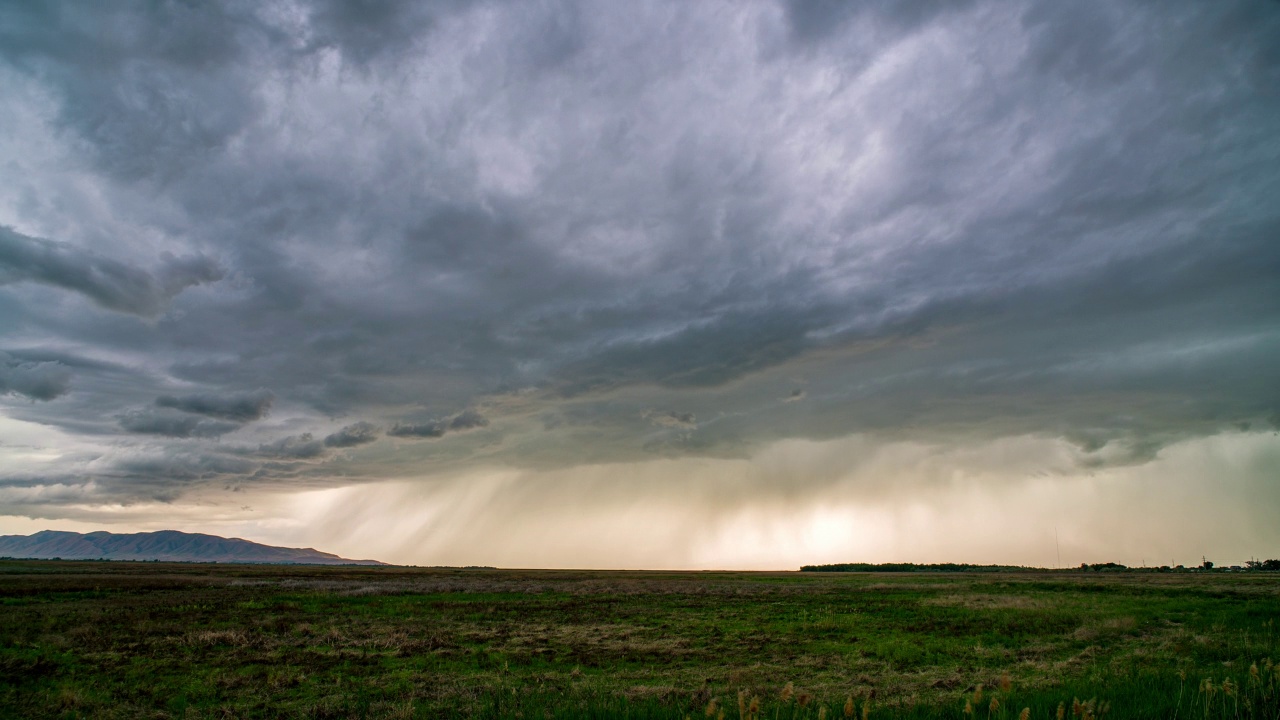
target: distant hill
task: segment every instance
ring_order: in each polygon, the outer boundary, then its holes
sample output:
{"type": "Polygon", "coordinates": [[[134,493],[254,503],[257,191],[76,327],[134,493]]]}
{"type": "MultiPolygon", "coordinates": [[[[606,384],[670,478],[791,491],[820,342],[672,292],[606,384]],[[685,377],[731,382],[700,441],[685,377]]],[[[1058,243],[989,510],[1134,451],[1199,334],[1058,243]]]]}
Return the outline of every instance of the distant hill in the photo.
{"type": "Polygon", "coordinates": [[[310,548],[289,548],[264,545],[241,539],[167,530],[147,533],[119,534],[104,532],[81,533],[58,531],[41,531],[28,536],[20,535],[0,536],[0,557],[43,559],[92,560],[101,559],[114,560],[286,564],[325,564],[385,565],[377,560],[351,560],[310,548]]]}

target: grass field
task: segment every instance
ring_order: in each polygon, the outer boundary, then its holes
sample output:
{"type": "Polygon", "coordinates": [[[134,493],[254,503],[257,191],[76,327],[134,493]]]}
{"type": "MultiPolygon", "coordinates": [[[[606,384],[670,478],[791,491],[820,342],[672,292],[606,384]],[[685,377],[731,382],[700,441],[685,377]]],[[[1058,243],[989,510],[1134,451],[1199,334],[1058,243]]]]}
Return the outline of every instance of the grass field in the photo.
{"type": "Polygon", "coordinates": [[[1280,650],[1274,622],[1280,615],[1280,576],[1273,574],[1010,573],[992,574],[697,573],[195,565],[152,563],[0,561],[0,716],[124,718],[359,717],[665,718],[1018,717],[1142,717],[1280,717],[1280,650]]]}

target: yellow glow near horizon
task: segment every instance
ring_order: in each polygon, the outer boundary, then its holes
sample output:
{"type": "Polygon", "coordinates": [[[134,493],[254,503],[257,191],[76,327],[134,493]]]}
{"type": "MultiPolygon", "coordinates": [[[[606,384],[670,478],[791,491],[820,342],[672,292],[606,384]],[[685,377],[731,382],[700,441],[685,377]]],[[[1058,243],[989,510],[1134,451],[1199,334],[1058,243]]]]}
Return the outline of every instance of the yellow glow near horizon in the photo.
{"type": "Polygon", "coordinates": [[[81,508],[79,518],[53,521],[0,516],[4,532],[29,532],[43,528],[130,530],[176,529],[242,537],[272,544],[314,547],[355,559],[372,558],[401,564],[682,569],[793,569],[803,564],[856,561],[967,562],[1048,566],[1113,561],[1134,565],[1197,562],[1202,553],[1231,564],[1257,554],[1279,554],[1280,531],[1271,520],[1278,493],[1271,470],[1280,465],[1280,440],[1272,433],[1244,433],[1190,440],[1166,448],[1156,459],[1141,465],[1088,469],[1069,463],[1071,446],[1058,440],[1024,436],[961,449],[905,443],[871,444],[864,438],[775,444],[748,460],[683,459],[580,467],[557,471],[482,470],[446,478],[400,480],[296,493],[238,493],[236,505],[206,497],[201,503],[81,508]]]}

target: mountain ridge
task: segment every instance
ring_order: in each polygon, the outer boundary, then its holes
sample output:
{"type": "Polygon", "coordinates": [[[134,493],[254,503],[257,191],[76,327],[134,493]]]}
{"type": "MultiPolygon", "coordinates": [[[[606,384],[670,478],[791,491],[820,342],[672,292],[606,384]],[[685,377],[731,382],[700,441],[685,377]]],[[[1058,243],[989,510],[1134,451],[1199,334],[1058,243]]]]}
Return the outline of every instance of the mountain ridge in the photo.
{"type": "Polygon", "coordinates": [[[267,545],[243,539],[171,530],[120,534],[103,531],[80,533],[68,531],[43,530],[29,535],[0,535],[0,556],[26,559],[113,560],[274,564],[373,565],[386,565],[378,560],[352,560],[311,548],[293,548],[267,545]]]}

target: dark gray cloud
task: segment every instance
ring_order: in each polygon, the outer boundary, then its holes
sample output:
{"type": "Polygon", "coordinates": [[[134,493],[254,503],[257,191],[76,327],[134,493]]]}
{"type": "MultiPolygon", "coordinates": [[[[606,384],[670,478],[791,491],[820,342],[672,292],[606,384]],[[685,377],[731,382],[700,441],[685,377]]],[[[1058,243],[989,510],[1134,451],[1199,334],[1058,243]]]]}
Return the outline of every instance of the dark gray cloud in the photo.
{"type": "Polygon", "coordinates": [[[147,408],[126,413],[118,417],[120,427],[128,432],[133,433],[164,436],[178,438],[203,437],[217,437],[238,429],[241,425],[237,423],[206,419],[185,414],[147,408]]]}
{"type": "Polygon", "coordinates": [[[131,181],[180,174],[185,163],[194,158],[209,158],[254,118],[259,107],[253,96],[253,73],[262,54],[284,53],[291,43],[275,21],[250,3],[235,2],[213,6],[175,4],[145,5],[128,3],[98,8],[87,14],[74,5],[11,5],[4,8],[0,29],[0,56],[13,67],[36,78],[63,99],[57,115],[59,125],[85,139],[82,148],[91,153],[100,170],[131,181]]]}
{"type": "Polygon", "coordinates": [[[70,370],[58,361],[24,361],[0,350],[0,395],[11,393],[24,396],[33,400],[48,401],[68,393],[70,389],[72,376],[70,370]]]}
{"type": "Polygon", "coordinates": [[[393,59],[424,41],[440,17],[457,12],[466,3],[448,1],[425,3],[397,0],[374,2],[338,0],[319,0],[310,5],[309,20],[312,47],[335,48],[344,61],[365,69],[371,62],[385,58],[393,59]]]}
{"type": "Polygon", "coordinates": [[[221,279],[225,272],[214,260],[203,256],[175,257],[169,253],[162,256],[159,269],[153,273],[64,244],[20,234],[0,225],[0,285],[26,281],[46,284],[83,294],[104,308],[150,317],[162,312],[173,297],[188,287],[221,279]]]}
{"type": "Polygon", "coordinates": [[[886,30],[893,34],[891,38],[877,37],[881,45],[908,33],[919,29],[931,21],[937,21],[939,15],[967,10],[973,3],[966,0],[923,0],[875,1],[863,3],[850,3],[837,0],[786,0],[781,3],[792,40],[798,48],[808,48],[829,38],[837,37],[852,23],[860,21],[875,25],[882,33],[886,30]]]}
{"type": "MultiPolygon", "coordinates": [[[[287,12],[260,4],[12,4],[0,10],[0,86],[12,121],[0,148],[10,181],[0,192],[0,367],[0,411],[111,452],[132,447],[160,472],[173,456],[186,483],[336,482],[491,463],[546,467],[672,456],[740,457],[779,439],[868,435],[968,443],[1027,432],[1077,441],[1085,464],[1141,462],[1172,442],[1280,418],[1280,244],[1280,143],[1280,12],[1270,3],[992,2],[748,2],[726,10],[694,3],[633,2],[601,10],[576,3],[358,3],[303,0],[287,12]],[[385,426],[388,437],[436,441],[372,444],[385,426]],[[84,312],[82,298],[114,312],[84,312]]],[[[154,491],[164,480],[103,462],[76,472],[154,491]]]]}
{"type": "Polygon", "coordinates": [[[371,423],[362,421],[346,426],[324,438],[324,446],[332,448],[348,448],[367,444],[375,441],[379,435],[379,428],[371,423]]]}
{"type": "Polygon", "coordinates": [[[325,442],[314,438],[311,433],[304,433],[300,435],[285,437],[271,443],[263,444],[258,447],[257,454],[264,457],[290,459],[311,459],[321,457],[326,451],[325,442]]]}
{"type": "Polygon", "coordinates": [[[461,431],[489,426],[489,420],[475,410],[467,410],[453,417],[449,422],[448,426],[451,431],[461,431]]]}
{"type": "Polygon", "coordinates": [[[154,403],[159,407],[176,409],[184,412],[204,415],[214,418],[240,423],[245,423],[261,419],[267,414],[274,400],[274,394],[264,389],[260,389],[252,392],[225,394],[227,395],[197,394],[178,396],[159,396],[154,403]]]}
{"type": "Polygon", "coordinates": [[[468,409],[449,418],[437,419],[420,422],[397,423],[387,432],[387,436],[403,438],[439,438],[450,432],[457,432],[487,427],[490,421],[477,411],[473,409],[468,409]]]}
{"type": "Polygon", "coordinates": [[[448,424],[442,421],[431,421],[422,423],[397,423],[387,432],[387,436],[405,438],[436,438],[443,437],[448,429],[448,424]]]}
{"type": "Polygon", "coordinates": [[[141,496],[164,500],[180,495],[181,488],[172,486],[174,482],[185,483],[206,480],[215,480],[246,475],[256,469],[256,465],[248,460],[215,453],[180,450],[171,452],[153,452],[141,453],[116,459],[104,474],[114,477],[127,484],[128,488],[141,496]]]}

